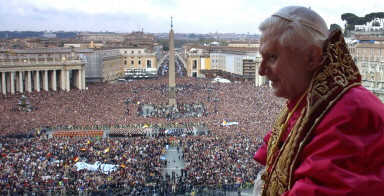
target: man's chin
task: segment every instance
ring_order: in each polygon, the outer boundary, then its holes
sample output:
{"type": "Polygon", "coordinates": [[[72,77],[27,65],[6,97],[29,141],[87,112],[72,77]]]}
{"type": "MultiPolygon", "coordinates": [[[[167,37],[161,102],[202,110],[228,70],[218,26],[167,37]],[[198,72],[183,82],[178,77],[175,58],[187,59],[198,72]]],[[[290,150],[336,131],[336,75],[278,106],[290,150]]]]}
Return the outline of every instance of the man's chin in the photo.
{"type": "Polygon", "coordinates": [[[276,89],[274,87],[272,92],[274,96],[279,97],[280,97],[279,91],[276,89]]]}
{"type": "Polygon", "coordinates": [[[272,92],[275,97],[284,98],[285,98],[281,91],[280,92],[278,88],[273,88],[273,91],[272,92]]]}

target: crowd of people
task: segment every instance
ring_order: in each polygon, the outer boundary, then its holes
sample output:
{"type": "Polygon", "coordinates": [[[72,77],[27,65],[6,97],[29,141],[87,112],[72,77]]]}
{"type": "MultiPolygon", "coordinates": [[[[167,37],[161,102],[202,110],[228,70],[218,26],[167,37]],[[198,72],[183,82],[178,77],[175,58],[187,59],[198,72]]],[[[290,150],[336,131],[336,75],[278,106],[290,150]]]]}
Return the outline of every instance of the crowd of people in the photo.
{"type": "Polygon", "coordinates": [[[152,184],[160,184],[162,163],[160,158],[164,152],[163,147],[166,142],[166,138],[123,138],[110,140],[101,138],[97,139],[77,138],[56,138],[47,139],[43,137],[36,137],[31,140],[27,139],[18,139],[16,145],[12,139],[1,138],[2,157],[0,167],[1,171],[0,176],[1,181],[0,185],[2,192],[11,191],[14,193],[23,193],[34,190],[57,191],[63,192],[74,190],[96,190],[110,188],[121,188],[132,191],[143,191],[144,187],[152,186],[152,184]],[[76,162],[84,162],[92,164],[97,161],[117,165],[119,166],[117,171],[106,174],[100,171],[76,170],[78,169],[74,166],[76,162]]]}
{"type": "Polygon", "coordinates": [[[238,132],[239,133],[223,134],[216,134],[205,137],[193,138],[193,137],[186,139],[183,143],[184,155],[186,163],[186,169],[188,172],[187,177],[193,185],[220,184],[237,184],[251,182],[255,179],[260,167],[256,166],[251,158],[254,150],[257,148],[256,138],[244,133],[238,132]]]}
{"type": "Polygon", "coordinates": [[[203,135],[208,134],[209,130],[207,128],[201,127],[195,131],[194,132],[193,127],[187,127],[181,128],[176,127],[160,128],[146,127],[142,127],[144,128],[113,128],[107,131],[107,135],[110,137],[138,137],[142,136],[147,137],[155,137],[176,136],[197,135],[203,135]]]}
{"type": "Polygon", "coordinates": [[[178,88],[176,100],[183,103],[197,102],[203,104],[207,114],[201,117],[195,116],[177,119],[172,121],[159,117],[146,118],[142,116],[125,114],[127,107],[132,111],[137,111],[141,103],[158,103],[167,101],[167,78],[159,78],[154,80],[135,81],[124,83],[97,83],[88,85],[88,90],[55,91],[24,93],[33,108],[31,112],[16,110],[17,102],[22,94],[8,95],[1,95],[0,102],[0,115],[1,153],[0,163],[1,177],[0,185],[2,190],[58,190],[62,191],[77,190],[94,190],[109,187],[127,188],[131,191],[142,191],[149,186],[162,186],[171,191],[172,187],[200,186],[210,184],[233,184],[253,181],[259,166],[253,161],[252,157],[262,140],[262,136],[271,126],[276,115],[283,105],[283,100],[272,97],[269,86],[258,87],[248,84],[226,84],[212,83],[207,79],[185,78],[175,78],[178,88]],[[186,164],[186,172],[182,184],[164,184],[161,173],[161,156],[168,137],[175,137],[183,142],[181,146],[186,164]],[[40,137],[46,128],[59,130],[96,128],[105,129],[131,127],[137,137],[115,137],[106,139],[70,138],[54,138],[40,137]],[[201,135],[187,134],[180,136],[146,137],[141,132],[143,125],[166,128],[167,126],[182,127],[201,125],[196,127],[208,127],[210,134],[201,135]],[[119,165],[119,170],[108,175],[99,172],[75,171],[75,160],[93,163],[97,161],[119,165]],[[235,125],[221,126],[222,120],[239,122],[235,125]],[[12,136],[32,133],[33,138],[16,138],[12,136]],[[127,105],[127,99],[133,100],[127,105]]]}
{"type": "MultiPolygon", "coordinates": [[[[55,91],[29,92],[24,93],[33,108],[32,112],[16,111],[18,100],[22,95],[18,93],[14,94],[0,95],[0,111],[4,114],[0,116],[1,123],[0,125],[1,135],[7,135],[27,133],[34,129],[45,127],[103,127],[122,126],[132,124],[157,124],[161,125],[173,123],[163,118],[145,118],[135,115],[126,115],[126,106],[132,111],[138,111],[138,103],[153,103],[166,102],[168,98],[166,77],[153,80],[145,80],[114,84],[104,83],[88,84],[88,90],[55,91]],[[126,105],[124,101],[128,98],[133,99],[132,104],[126,105]]],[[[224,120],[236,119],[243,128],[251,128],[258,132],[269,129],[275,113],[281,109],[283,101],[273,97],[270,92],[270,88],[265,86],[261,87],[245,84],[229,84],[211,83],[209,79],[181,78],[176,78],[178,89],[176,101],[185,103],[196,102],[203,103],[208,114],[206,117],[177,118],[177,123],[205,123],[209,125],[215,125],[224,120]],[[220,101],[213,101],[215,97],[220,101]]]]}
{"type": "Polygon", "coordinates": [[[169,120],[173,120],[181,118],[198,117],[207,116],[208,114],[205,107],[203,103],[196,102],[192,103],[187,103],[179,102],[176,106],[168,105],[168,103],[154,103],[156,104],[148,103],[141,103],[138,109],[137,115],[146,117],[165,118],[169,120]]]}

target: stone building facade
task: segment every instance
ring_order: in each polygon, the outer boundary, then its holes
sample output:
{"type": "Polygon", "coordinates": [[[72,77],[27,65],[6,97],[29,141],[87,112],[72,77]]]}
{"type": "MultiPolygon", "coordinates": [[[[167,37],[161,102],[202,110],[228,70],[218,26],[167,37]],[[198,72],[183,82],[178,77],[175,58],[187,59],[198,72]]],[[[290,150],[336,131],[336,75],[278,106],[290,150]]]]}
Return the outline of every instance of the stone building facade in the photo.
{"type": "Polygon", "coordinates": [[[348,45],[349,50],[362,75],[363,85],[369,89],[373,92],[384,102],[384,46],[383,39],[379,37],[375,38],[376,37],[368,37],[370,38],[364,37],[366,38],[360,38],[358,42],[352,43],[348,45]]]}
{"type": "Polygon", "coordinates": [[[23,93],[24,92],[56,90],[59,89],[67,91],[74,87],[78,89],[85,89],[85,64],[83,60],[76,55],[72,53],[72,55],[42,55],[14,56],[0,55],[0,90],[2,94],[19,92],[23,93]]]}
{"type": "Polygon", "coordinates": [[[156,53],[143,47],[125,47],[119,49],[119,52],[123,59],[124,69],[125,71],[126,69],[139,68],[144,69],[149,68],[153,68],[157,69],[157,57],[156,53]]]}
{"type": "Polygon", "coordinates": [[[260,66],[261,59],[258,51],[258,47],[247,47],[236,45],[236,47],[201,47],[194,45],[185,45],[183,48],[183,53],[179,56],[185,58],[187,73],[188,77],[198,77],[221,75],[229,76],[229,79],[238,81],[255,83],[257,85],[262,85],[267,83],[266,78],[257,74],[258,67],[260,66]]]}

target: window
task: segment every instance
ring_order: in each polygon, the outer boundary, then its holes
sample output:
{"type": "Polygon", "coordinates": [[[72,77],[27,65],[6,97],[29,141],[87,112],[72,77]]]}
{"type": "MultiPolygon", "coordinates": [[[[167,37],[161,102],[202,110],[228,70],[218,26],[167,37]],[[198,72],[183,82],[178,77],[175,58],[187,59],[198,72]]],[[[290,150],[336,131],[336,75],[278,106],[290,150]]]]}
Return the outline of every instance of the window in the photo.
{"type": "Polygon", "coordinates": [[[140,61],[139,59],[138,64],[141,65],[141,60],[140,61]]]}
{"type": "Polygon", "coordinates": [[[131,51],[132,55],[134,52],[135,51],[131,51]]]}
{"type": "Polygon", "coordinates": [[[197,69],[197,60],[193,60],[192,63],[192,69],[197,69]]]}
{"type": "Polygon", "coordinates": [[[147,60],[147,68],[152,68],[151,63],[152,61],[151,60],[147,60]]]}
{"type": "Polygon", "coordinates": [[[131,65],[134,65],[134,60],[131,60],[131,65]]]}
{"type": "Polygon", "coordinates": [[[124,64],[125,65],[127,65],[127,61],[125,59],[124,64]]]}

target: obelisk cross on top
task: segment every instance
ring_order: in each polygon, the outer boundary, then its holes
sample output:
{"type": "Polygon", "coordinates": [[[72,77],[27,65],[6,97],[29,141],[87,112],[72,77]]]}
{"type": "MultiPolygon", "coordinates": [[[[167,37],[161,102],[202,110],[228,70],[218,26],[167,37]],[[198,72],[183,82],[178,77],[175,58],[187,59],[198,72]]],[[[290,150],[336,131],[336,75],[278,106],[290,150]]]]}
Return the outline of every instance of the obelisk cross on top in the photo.
{"type": "Polygon", "coordinates": [[[177,106],[176,99],[176,91],[175,72],[175,62],[174,43],[174,32],[172,28],[173,26],[173,18],[171,15],[171,29],[169,33],[169,75],[169,105],[177,106]]]}

